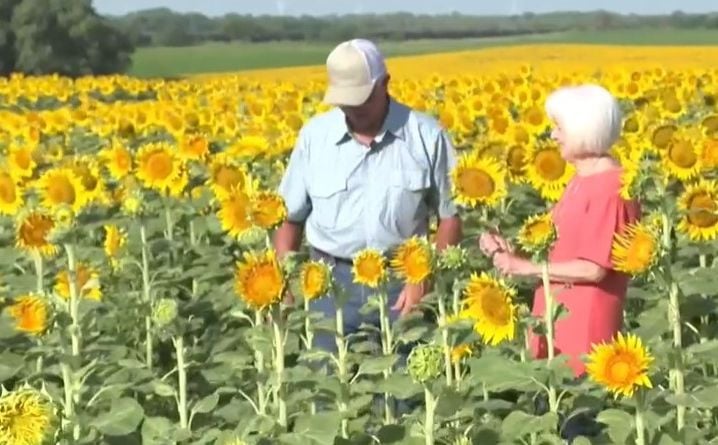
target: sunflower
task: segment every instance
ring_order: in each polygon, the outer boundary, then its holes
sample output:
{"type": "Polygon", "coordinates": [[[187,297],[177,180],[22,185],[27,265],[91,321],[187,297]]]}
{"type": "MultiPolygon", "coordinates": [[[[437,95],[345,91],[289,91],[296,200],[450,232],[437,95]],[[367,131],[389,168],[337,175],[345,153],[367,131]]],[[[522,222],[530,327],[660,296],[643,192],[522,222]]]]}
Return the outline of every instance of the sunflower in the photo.
{"type": "Polygon", "coordinates": [[[17,331],[25,332],[34,335],[42,335],[47,329],[49,322],[49,315],[50,309],[45,299],[33,294],[28,294],[16,298],[14,303],[7,309],[9,313],[15,320],[17,331]]]}
{"type": "Polygon", "coordinates": [[[461,157],[451,173],[453,193],[457,202],[462,205],[472,207],[479,205],[493,206],[506,196],[507,192],[505,181],[505,171],[497,161],[489,157],[482,157],[479,152],[474,151],[461,157]]]}
{"type": "Polygon", "coordinates": [[[301,294],[306,300],[310,300],[318,298],[325,294],[328,290],[331,282],[331,273],[329,268],[325,263],[321,261],[311,261],[303,263],[300,269],[299,277],[301,294]]]}
{"type": "Polygon", "coordinates": [[[83,187],[86,193],[86,198],[89,203],[105,204],[109,201],[108,195],[103,178],[100,172],[100,168],[95,159],[85,157],[76,159],[68,166],[80,180],[83,187]]]}
{"type": "Polygon", "coordinates": [[[118,257],[120,256],[121,250],[127,243],[127,234],[125,230],[113,225],[104,225],[105,237],[103,244],[104,251],[114,268],[116,269],[118,265],[118,257]]]}
{"type": "Polygon", "coordinates": [[[563,159],[557,145],[547,142],[542,142],[532,147],[527,154],[527,158],[526,171],[528,180],[532,187],[537,190],[544,199],[552,201],[558,200],[570,180],[574,174],[575,169],[563,159]]]}
{"type": "Polygon", "coordinates": [[[209,177],[206,184],[211,188],[216,198],[220,200],[225,199],[231,195],[236,190],[244,190],[245,186],[251,182],[245,168],[233,164],[228,157],[217,155],[213,159],[209,167],[209,177]]]}
{"type": "Polygon", "coordinates": [[[39,179],[36,184],[40,192],[42,200],[42,205],[46,208],[52,210],[59,206],[69,206],[75,214],[79,214],[88,202],[89,195],[83,185],[81,178],[68,168],[54,168],[45,172],[39,179]]]}
{"type": "Polygon", "coordinates": [[[688,135],[681,132],[681,134],[674,134],[671,140],[662,154],[662,164],[666,173],[670,176],[678,179],[682,181],[686,181],[694,178],[700,173],[701,167],[699,160],[699,154],[697,150],[697,141],[688,135]]]}
{"type": "Polygon", "coordinates": [[[461,318],[471,320],[474,324],[475,331],[479,333],[485,343],[495,346],[506,340],[511,340],[515,337],[516,306],[512,303],[517,291],[505,284],[502,280],[498,280],[485,273],[479,275],[473,273],[464,291],[464,299],[462,303],[461,318]]]}
{"type": "Polygon", "coordinates": [[[718,136],[718,114],[710,114],[702,119],[701,123],[701,127],[705,135],[713,137],[718,136]]]}
{"type": "Polygon", "coordinates": [[[718,138],[709,138],[704,141],[699,150],[699,162],[701,165],[703,170],[707,172],[710,171],[715,171],[718,167],[718,138]]]}
{"type": "Polygon", "coordinates": [[[718,239],[718,183],[714,181],[702,180],[696,183],[687,185],[686,190],[678,197],[678,207],[684,214],[677,227],[677,230],[687,235],[692,241],[708,241],[718,239]]]}
{"type": "MultiPolygon", "coordinates": [[[[75,284],[78,297],[96,301],[100,301],[102,296],[99,280],[99,273],[97,269],[86,263],[80,262],[76,264],[76,279],[75,284]]],[[[69,301],[71,297],[69,275],[68,270],[59,271],[56,277],[56,283],[54,289],[57,294],[66,301],[69,301]]]]}
{"type": "Polygon", "coordinates": [[[251,205],[250,198],[247,194],[238,191],[220,202],[220,207],[217,212],[217,216],[220,221],[222,229],[230,236],[236,239],[241,239],[251,231],[255,227],[251,218],[251,205]]]}
{"type": "Polygon", "coordinates": [[[202,161],[209,153],[210,143],[206,138],[201,135],[187,135],[182,138],[179,149],[179,156],[184,160],[189,160],[202,161]]]}
{"type": "Polygon", "coordinates": [[[181,178],[183,172],[182,164],[178,156],[176,155],[171,146],[165,143],[150,143],[143,146],[138,152],[136,157],[137,167],[137,178],[147,187],[163,193],[166,193],[176,188],[177,181],[181,178]]]}
{"type": "Polygon", "coordinates": [[[19,180],[32,177],[35,169],[37,165],[34,159],[34,151],[32,148],[25,146],[20,147],[14,146],[8,150],[7,161],[8,173],[15,179],[19,180]]]}
{"type": "Polygon", "coordinates": [[[517,235],[519,243],[523,250],[529,253],[540,256],[545,256],[548,251],[552,246],[558,235],[556,227],[553,222],[551,212],[545,212],[547,213],[537,214],[531,216],[525,220],[517,235]]]}
{"type": "Polygon", "coordinates": [[[526,181],[526,166],[527,162],[526,157],[526,151],[524,147],[520,145],[512,145],[507,148],[505,158],[507,170],[510,180],[516,183],[520,183],[526,181]]]}
{"type": "Polygon", "coordinates": [[[398,277],[411,284],[417,284],[421,283],[428,278],[432,271],[433,261],[432,249],[428,242],[424,239],[414,236],[402,243],[396,250],[393,257],[390,262],[390,265],[394,270],[398,277]]]}
{"type": "Polygon", "coordinates": [[[624,335],[619,332],[616,339],[612,342],[593,345],[592,352],[588,355],[587,371],[590,378],[597,383],[603,386],[609,391],[613,393],[616,398],[620,395],[627,397],[632,397],[636,388],[642,386],[648,388],[653,388],[648,375],[648,369],[654,359],[643,345],[641,339],[632,334],[624,335]]]}
{"type": "Polygon", "coordinates": [[[640,184],[639,184],[641,169],[640,159],[636,160],[632,159],[627,161],[622,165],[621,178],[620,176],[621,186],[619,193],[620,197],[626,200],[632,199],[639,191],[640,184]]]}
{"type": "Polygon", "coordinates": [[[663,149],[667,147],[670,143],[672,139],[673,135],[678,129],[676,125],[672,123],[661,123],[655,125],[651,127],[649,131],[652,144],[651,148],[656,149],[663,149]]]}
{"type": "Polygon", "coordinates": [[[270,229],[275,227],[282,223],[286,217],[287,211],[283,198],[277,193],[269,191],[262,191],[253,195],[251,201],[251,220],[258,226],[265,229],[270,229]]]}
{"type": "Polygon", "coordinates": [[[660,252],[660,242],[657,234],[653,227],[647,224],[640,223],[637,223],[626,226],[624,230],[614,236],[611,255],[616,270],[635,276],[645,273],[657,262],[660,252]]]}
{"type": "Polygon", "coordinates": [[[23,190],[15,178],[13,178],[8,172],[0,172],[0,214],[13,215],[24,205],[24,195],[23,190]]]}
{"type": "Polygon", "coordinates": [[[260,310],[279,302],[285,286],[283,274],[273,250],[266,250],[262,252],[244,252],[243,261],[237,263],[235,274],[235,291],[247,305],[256,310],[260,310]]]}
{"type": "Polygon", "coordinates": [[[55,422],[55,417],[50,399],[38,391],[30,388],[25,388],[11,392],[0,397],[0,443],[16,445],[42,445],[53,433],[55,422]]]}
{"type": "Polygon", "coordinates": [[[360,284],[373,288],[376,288],[387,279],[385,259],[380,251],[370,248],[366,248],[355,255],[353,259],[353,266],[352,270],[354,282],[360,284]]]}
{"type": "Polygon", "coordinates": [[[99,154],[101,160],[112,178],[119,181],[128,175],[132,171],[133,165],[132,153],[123,145],[117,142],[115,142],[111,147],[103,149],[99,154]]]}
{"type": "Polygon", "coordinates": [[[457,363],[461,362],[464,358],[472,356],[473,351],[470,344],[461,344],[452,348],[451,353],[451,363],[457,363]]]}
{"type": "Polygon", "coordinates": [[[49,241],[49,235],[55,226],[55,222],[49,214],[41,210],[34,210],[19,217],[16,224],[16,246],[23,250],[30,252],[36,252],[46,257],[54,256],[59,249],[49,241]]]}

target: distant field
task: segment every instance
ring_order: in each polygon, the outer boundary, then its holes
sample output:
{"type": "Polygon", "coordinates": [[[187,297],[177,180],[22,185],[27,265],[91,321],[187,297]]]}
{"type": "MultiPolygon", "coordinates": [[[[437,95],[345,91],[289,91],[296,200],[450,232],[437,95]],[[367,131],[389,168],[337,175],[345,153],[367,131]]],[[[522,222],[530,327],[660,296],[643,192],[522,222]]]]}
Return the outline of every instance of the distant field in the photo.
{"type": "MultiPolygon", "coordinates": [[[[205,73],[218,73],[267,68],[290,67],[323,64],[334,43],[275,42],[254,44],[248,43],[209,44],[190,47],[174,48],[165,47],[143,48],[134,53],[132,74],[138,76],[178,76],[205,73]]],[[[487,47],[550,43],[577,43],[643,45],[715,45],[718,40],[718,30],[641,29],[633,31],[586,31],[497,38],[447,39],[377,42],[387,56],[403,56],[460,51],[487,47]]]]}

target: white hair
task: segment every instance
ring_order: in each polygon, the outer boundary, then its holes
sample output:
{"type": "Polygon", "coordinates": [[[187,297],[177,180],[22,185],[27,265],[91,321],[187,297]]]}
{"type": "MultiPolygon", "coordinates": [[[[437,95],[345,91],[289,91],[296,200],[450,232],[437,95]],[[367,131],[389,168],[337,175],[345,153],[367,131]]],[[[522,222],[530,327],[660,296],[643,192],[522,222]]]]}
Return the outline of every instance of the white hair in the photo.
{"type": "Polygon", "coordinates": [[[546,111],[550,118],[560,126],[566,140],[565,145],[572,156],[580,157],[594,155],[602,155],[608,152],[620,135],[623,115],[618,102],[609,91],[598,85],[586,84],[584,85],[560,88],[549,95],[545,104],[546,111]]]}

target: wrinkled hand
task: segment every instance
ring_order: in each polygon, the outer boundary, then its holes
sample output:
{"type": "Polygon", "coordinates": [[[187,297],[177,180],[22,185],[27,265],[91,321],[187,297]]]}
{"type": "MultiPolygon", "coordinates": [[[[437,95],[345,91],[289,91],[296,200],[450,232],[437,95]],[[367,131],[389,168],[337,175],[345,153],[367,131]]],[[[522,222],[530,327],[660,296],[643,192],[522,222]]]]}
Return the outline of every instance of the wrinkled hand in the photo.
{"type": "Polygon", "coordinates": [[[418,284],[406,284],[397,299],[396,304],[390,309],[400,311],[400,316],[404,316],[413,310],[416,305],[419,304],[422,299],[427,292],[429,285],[425,282],[418,284]]]}
{"type": "Polygon", "coordinates": [[[493,258],[493,264],[498,271],[505,275],[530,275],[531,262],[512,253],[503,251],[496,254],[493,258]]]}
{"type": "Polygon", "coordinates": [[[498,234],[489,232],[485,232],[480,235],[479,240],[479,246],[481,250],[485,255],[490,256],[497,252],[502,251],[512,251],[511,247],[504,237],[498,234]]]}

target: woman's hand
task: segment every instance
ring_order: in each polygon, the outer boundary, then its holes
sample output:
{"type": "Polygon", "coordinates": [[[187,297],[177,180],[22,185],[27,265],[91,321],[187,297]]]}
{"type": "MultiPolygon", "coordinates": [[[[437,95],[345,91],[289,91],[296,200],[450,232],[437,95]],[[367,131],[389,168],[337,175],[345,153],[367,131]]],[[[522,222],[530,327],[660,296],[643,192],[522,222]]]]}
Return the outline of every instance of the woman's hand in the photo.
{"type": "Polygon", "coordinates": [[[478,241],[481,251],[486,255],[490,257],[495,254],[502,251],[512,251],[511,247],[505,239],[501,235],[494,233],[486,232],[481,234],[478,241]]]}
{"type": "Polygon", "coordinates": [[[536,272],[534,264],[528,260],[520,257],[510,252],[503,251],[495,254],[493,258],[493,263],[496,269],[504,275],[527,276],[534,275],[536,272]]]}

